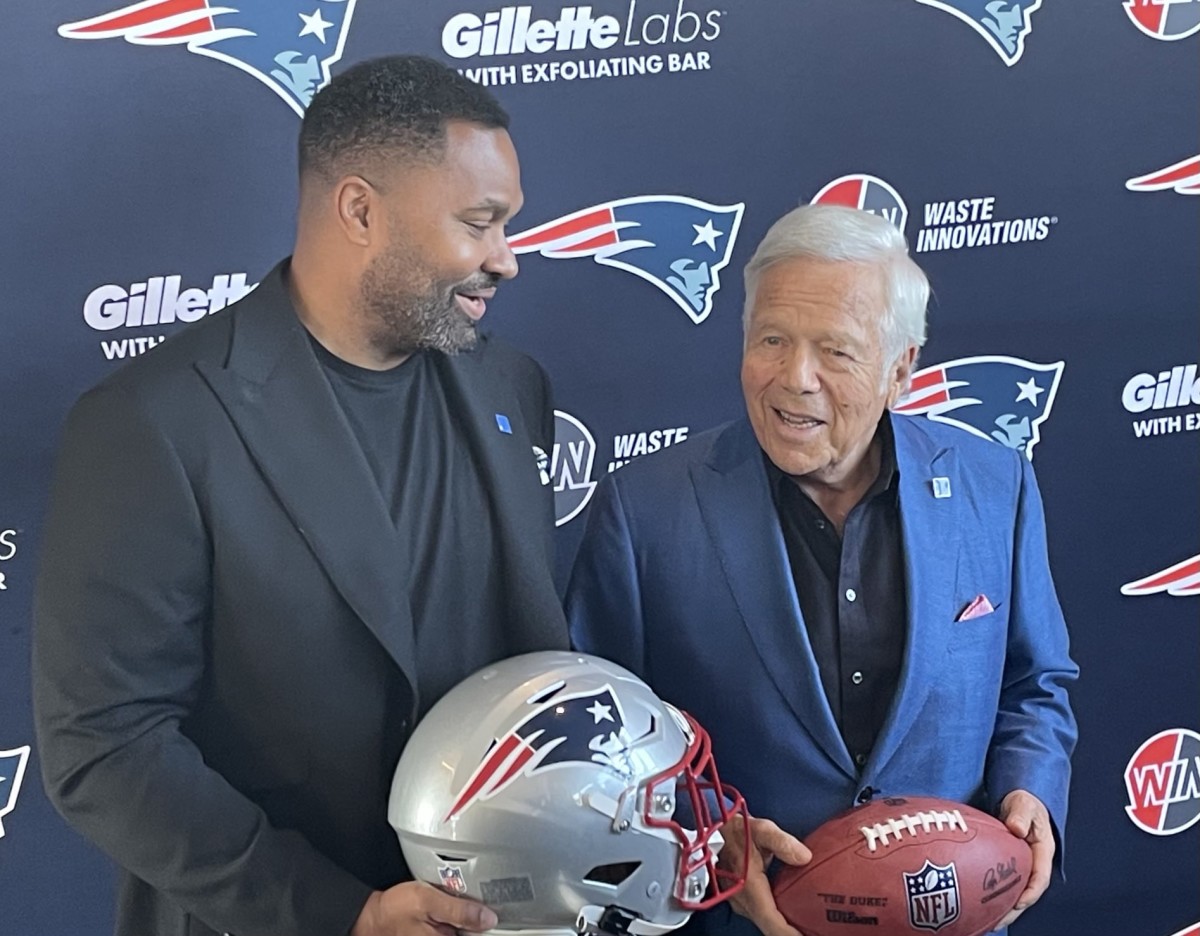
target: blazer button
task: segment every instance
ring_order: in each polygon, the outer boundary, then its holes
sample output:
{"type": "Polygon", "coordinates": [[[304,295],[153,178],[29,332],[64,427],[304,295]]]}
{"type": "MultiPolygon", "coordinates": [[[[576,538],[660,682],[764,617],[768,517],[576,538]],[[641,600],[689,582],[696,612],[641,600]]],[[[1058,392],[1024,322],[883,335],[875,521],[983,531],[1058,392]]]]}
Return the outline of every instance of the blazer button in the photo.
{"type": "Polygon", "coordinates": [[[872,798],[876,791],[871,787],[867,785],[859,794],[856,801],[860,804],[868,803],[872,798]]]}

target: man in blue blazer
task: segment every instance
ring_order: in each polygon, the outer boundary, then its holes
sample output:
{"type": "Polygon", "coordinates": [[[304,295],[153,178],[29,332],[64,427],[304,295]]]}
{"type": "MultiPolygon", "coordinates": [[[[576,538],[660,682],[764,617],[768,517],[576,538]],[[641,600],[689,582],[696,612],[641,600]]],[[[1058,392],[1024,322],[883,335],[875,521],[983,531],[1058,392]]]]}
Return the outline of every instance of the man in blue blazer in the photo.
{"type": "MultiPolygon", "coordinates": [[[[1031,465],[1021,453],[947,426],[888,412],[905,390],[924,336],[928,284],[893,225],[864,211],[806,205],[774,224],[747,267],[743,387],[748,415],[608,477],[596,495],[568,591],[568,616],[576,646],[624,664],[709,729],[726,779],[741,789],[754,813],[752,877],[732,908],[716,908],[699,922],[706,932],[794,934],[773,903],[764,869],[772,857],[803,864],[809,855],[799,840],[830,816],[877,795],[934,795],[977,805],[996,814],[1034,850],[1034,869],[1006,925],[1045,891],[1066,819],[1070,756],[1077,736],[1066,687],[1077,675],[1048,565],[1043,509],[1031,465]]],[[[736,835],[723,858],[736,859],[736,835]]]]}

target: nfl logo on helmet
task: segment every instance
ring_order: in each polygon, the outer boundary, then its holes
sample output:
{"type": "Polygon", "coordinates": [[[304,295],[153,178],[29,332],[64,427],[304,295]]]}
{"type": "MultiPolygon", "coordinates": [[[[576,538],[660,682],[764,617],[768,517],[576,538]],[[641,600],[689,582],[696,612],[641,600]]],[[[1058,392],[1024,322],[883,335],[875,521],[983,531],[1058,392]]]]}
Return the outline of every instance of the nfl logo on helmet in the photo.
{"type": "Polygon", "coordinates": [[[208,0],[145,0],[105,14],[61,26],[58,31],[64,38],[81,39],[123,38],[132,44],[154,46],[184,44],[190,52],[228,63],[257,78],[281,97],[300,116],[316,92],[330,81],[329,66],[340,59],[356,0],[246,0],[235,7],[208,0]]]}
{"type": "Polygon", "coordinates": [[[695,324],[701,324],[711,312],[713,295],[720,287],[719,272],[728,264],[745,204],[718,206],[684,196],[638,196],[597,204],[509,237],[509,245],[515,254],[536,253],[552,259],[591,257],[599,264],[625,270],[649,282],[668,295],[695,324]]]}
{"type": "Polygon", "coordinates": [[[1031,460],[1034,446],[1040,441],[1040,425],[1048,418],[1065,363],[1040,364],[1013,357],[993,355],[966,357],[923,369],[913,375],[908,394],[895,405],[894,412],[911,415],[923,414],[935,421],[955,426],[978,436],[1024,452],[1031,460]]]}

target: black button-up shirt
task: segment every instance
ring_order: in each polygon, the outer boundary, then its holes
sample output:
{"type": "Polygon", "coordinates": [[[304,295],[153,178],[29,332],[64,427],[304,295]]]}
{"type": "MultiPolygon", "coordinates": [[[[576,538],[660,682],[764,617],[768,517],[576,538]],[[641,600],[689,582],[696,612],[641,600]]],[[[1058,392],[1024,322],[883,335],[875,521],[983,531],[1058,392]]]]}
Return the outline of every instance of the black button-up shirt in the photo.
{"type": "Polygon", "coordinates": [[[843,536],[801,488],[764,456],[803,618],[834,717],[853,760],[860,768],[865,765],[891,705],[898,684],[906,633],[906,594],[898,496],[898,471],[890,419],[885,414],[876,433],[882,445],[880,471],[875,481],[846,519],[843,536]]]}

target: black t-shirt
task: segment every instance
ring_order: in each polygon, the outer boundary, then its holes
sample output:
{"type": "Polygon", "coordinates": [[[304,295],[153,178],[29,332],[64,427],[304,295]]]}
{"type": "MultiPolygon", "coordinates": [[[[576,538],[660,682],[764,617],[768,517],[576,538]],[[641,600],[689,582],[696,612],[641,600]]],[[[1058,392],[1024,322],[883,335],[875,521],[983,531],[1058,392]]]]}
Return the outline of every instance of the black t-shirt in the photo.
{"type": "Polygon", "coordinates": [[[447,691],[476,669],[504,656],[504,586],[493,558],[495,530],[489,501],[466,438],[448,404],[435,352],[419,352],[387,372],[363,369],[343,361],[313,340],[312,345],[379,489],[382,509],[388,509],[400,537],[395,587],[407,589],[414,627],[420,717],[447,691]]]}

